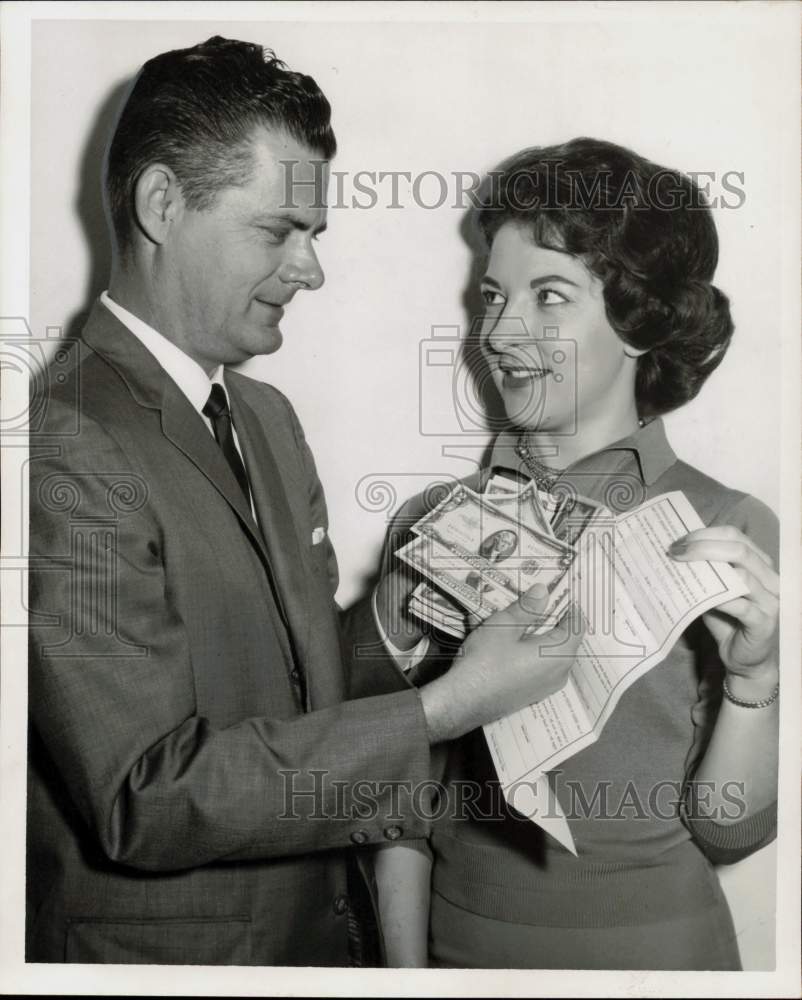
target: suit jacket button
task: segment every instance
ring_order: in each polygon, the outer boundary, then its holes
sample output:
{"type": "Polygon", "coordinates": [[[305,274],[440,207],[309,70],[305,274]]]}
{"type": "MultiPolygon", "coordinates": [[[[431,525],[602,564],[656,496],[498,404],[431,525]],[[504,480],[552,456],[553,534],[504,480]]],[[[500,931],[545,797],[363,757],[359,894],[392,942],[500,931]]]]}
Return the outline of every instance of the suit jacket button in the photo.
{"type": "Polygon", "coordinates": [[[392,841],[401,838],[403,834],[403,829],[398,826],[390,826],[385,828],[383,832],[385,838],[392,841]]]}
{"type": "Polygon", "coordinates": [[[300,683],[301,677],[300,671],[296,668],[293,668],[290,673],[290,676],[293,682],[300,683]]]}
{"type": "Polygon", "coordinates": [[[351,841],[355,844],[360,845],[365,844],[368,840],[368,835],[366,831],[362,830],[354,831],[350,836],[351,841]]]}
{"type": "Polygon", "coordinates": [[[346,913],[348,909],[348,897],[344,895],[337,895],[333,901],[333,910],[336,915],[342,915],[346,913]]]}

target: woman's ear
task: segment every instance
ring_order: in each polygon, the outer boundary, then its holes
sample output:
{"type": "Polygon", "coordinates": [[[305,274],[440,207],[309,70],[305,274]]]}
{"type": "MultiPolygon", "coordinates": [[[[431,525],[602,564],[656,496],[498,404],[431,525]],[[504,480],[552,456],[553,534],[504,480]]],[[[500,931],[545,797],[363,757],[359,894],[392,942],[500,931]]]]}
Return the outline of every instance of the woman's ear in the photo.
{"type": "Polygon", "coordinates": [[[149,166],[143,171],[136,183],[134,195],[134,207],[137,225],[152,243],[162,245],[166,240],[171,226],[180,215],[184,206],[182,195],[174,173],[167,165],[155,163],[149,166]]]}
{"type": "Polygon", "coordinates": [[[649,352],[649,348],[640,349],[628,344],[625,344],[624,351],[625,356],[634,359],[635,359],[649,352]]]}

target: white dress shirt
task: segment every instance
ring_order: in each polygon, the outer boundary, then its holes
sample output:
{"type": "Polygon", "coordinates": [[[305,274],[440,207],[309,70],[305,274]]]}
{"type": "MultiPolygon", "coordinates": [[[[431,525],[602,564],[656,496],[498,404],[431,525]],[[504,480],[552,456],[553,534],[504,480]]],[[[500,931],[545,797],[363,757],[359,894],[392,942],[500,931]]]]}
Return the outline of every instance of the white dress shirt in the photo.
{"type": "MultiPolygon", "coordinates": [[[[204,421],[210,432],[214,436],[211,422],[202,412],[208,400],[213,384],[218,383],[225,391],[224,368],[221,364],[209,378],[201,366],[173,343],[153,328],[110,298],[108,291],[103,291],[100,297],[102,303],[146,348],[175,383],[204,421]]],[[[241,450],[236,442],[241,455],[241,450]]]]}

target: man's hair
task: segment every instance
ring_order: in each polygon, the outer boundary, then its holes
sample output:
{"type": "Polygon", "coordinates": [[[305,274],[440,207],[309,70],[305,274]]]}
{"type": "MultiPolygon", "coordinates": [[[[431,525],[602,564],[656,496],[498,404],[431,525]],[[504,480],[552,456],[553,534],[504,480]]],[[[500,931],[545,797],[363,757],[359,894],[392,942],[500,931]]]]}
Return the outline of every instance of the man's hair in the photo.
{"type": "Polygon", "coordinates": [[[687,175],[656,165],[624,147],[591,138],[579,138],[560,145],[525,149],[504,162],[484,180],[477,220],[488,246],[502,225],[511,221],[523,227],[538,245],[577,256],[602,281],[607,318],[624,342],[648,352],[638,358],[635,389],[639,415],[654,416],[670,411],[693,398],[722,359],[734,332],[727,297],[711,284],[718,258],[718,238],[710,209],[698,186],[687,175]]]}
{"type": "Polygon", "coordinates": [[[163,163],[173,169],[188,207],[197,210],[210,208],[219,190],[248,183],[253,165],[251,140],[255,129],[264,127],[281,130],[328,161],[336,153],[336,140],[331,127],[329,102],[311,77],[290,70],[270,51],[258,45],[215,36],[193,47],[160,54],[144,64],[121,111],[108,151],[105,168],[105,190],[111,222],[121,251],[130,245],[134,214],[134,190],[143,170],[153,163],[163,163]]]}

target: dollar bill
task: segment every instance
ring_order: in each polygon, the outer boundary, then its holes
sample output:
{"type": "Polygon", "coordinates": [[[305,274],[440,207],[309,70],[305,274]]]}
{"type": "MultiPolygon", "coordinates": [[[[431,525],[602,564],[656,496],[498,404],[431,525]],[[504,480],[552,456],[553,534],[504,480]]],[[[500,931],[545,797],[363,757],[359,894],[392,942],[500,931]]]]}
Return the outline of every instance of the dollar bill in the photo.
{"type": "Polygon", "coordinates": [[[553,538],[555,537],[550,521],[542,505],[537,487],[531,480],[526,486],[514,492],[496,488],[496,492],[483,495],[488,496],[492,507],[507,513],[516,518],[519,522],[536,531],[553,538]]]}
{"type": "Polygon", "coordinates": [[[575,548],[582,534],[595,522],[610,520],[611,514],[606,508],[584,497],[570,495],[563,498],[554,514],[551,515],[550,526],[555,538],[571,547],[575,548]]]}
{"type": "Polygon", "coordinates": [[[477,620],[471,618],[465,610],[452,602],[444,595],[425,582],[418,585],[409,600],[409,610],[424,622],[454,637],[463,639],[477,620]]]}
{"type": "Polygon", "coordinates": [[[434,509],[417,523],[413,530],[417,536],[396,554],[463,607],[481,619],[505,607],[539,581],[551,592],[573,560],[574,549],[531,527],[487,503],[481,496],[468,488],[460,485],[434,509]]]}
{"type": "MultiPolygon", "coordinates": [[[[553,521],[558,515],[565,502],[566,498],[543,491],[537,488],[534,480],[530,480],[524,489],[531,485],[535,491],[538,507],[549,527],[549,532],[553,534],[553,521]]],[[[499,505],[499,494],[517,493],[521,488],[519,482],[499,474],[494,474],[487,483],[486,494],[494,505],[499,505]]]]}
{"type": "Polygon", "coordinates": [[[487,483],[484,493],[490,495],[500,493],[515,493],[519,491],[521,487],[520,482],[498,474],[494,474],[487,483]]]}

